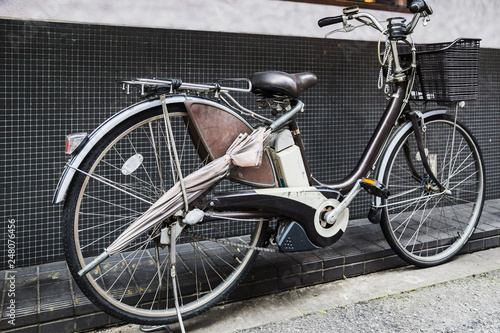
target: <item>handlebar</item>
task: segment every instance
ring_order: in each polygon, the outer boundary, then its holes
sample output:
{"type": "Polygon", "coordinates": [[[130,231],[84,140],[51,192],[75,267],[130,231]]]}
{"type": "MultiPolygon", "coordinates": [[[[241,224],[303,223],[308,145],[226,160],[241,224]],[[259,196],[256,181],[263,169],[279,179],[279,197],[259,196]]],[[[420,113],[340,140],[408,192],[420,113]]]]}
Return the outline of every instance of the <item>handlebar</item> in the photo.
{"type": "Polygon", "coordinates": [[[404,17],[394,17],[387,20],[387,27],[385,27],[372,14],[359,12],[359,6],[354,6],[343,9],[343,15],[322,18],[318,22],[319,27],[323,27],[343,22],[343,28],[337,29],[330,32],[324,37],[326,37],[336,32],[349,32],[362,26],[369,26],[377,30],[381,33],[378,44],[379,50],[378,54],[380,63],[382,67],[380,71],[379,80],[379,89],[384,86],[383,80],[384,74],[383,67],[387,67],[386,80],[384,91],[389,94],[390,90],[388,82],[402,82],[408,80],[410,83],[407,88],[406,95],[409,96],[414,81],[417,64],[416,49],[412,38],[408,38],[413,32],[422,17],[424,20],[424,25],[433,12],[426,0],[409,0],[408,5],[409,11],[414,14],[412,19],[407,25],[404,17]],[[398,43],[403,42],[410,46],[411,56],[411,65],[407,68],[403,68],[399,58],[398,43]],[[381,60],[380,46],[383,34],[387,36],[386,47],[383,60],[381,60]],[[354,19],[362,24],[354,26],[347,22],[354,19]],[[410,74],[408,79],[407,72],[411,69],[410,74]]]}
{"type": "MultiPolygon", "coordinates": [[[[347,25],[353,29],[344,31],[350,31],[358,27],[352,27],[347,24],[347,20],[355,19],[361,22],[365,25],[371,26],[382,32],[385,30],[381,23],[372,15],[367,13],[360,13],[358,6],[344,8],[344,14],[338,16],[321,18],[318,22],[319,27],[323,27],[339,23],[344,23],[344,29],[347,25]]],[[[408,7],[410,11],[414,14],[414,19],[407,25],[407,34],[413,33],[412,32],[421,17],[430,16],[433,12],[426,0],[410,0],[408,7]]]]}

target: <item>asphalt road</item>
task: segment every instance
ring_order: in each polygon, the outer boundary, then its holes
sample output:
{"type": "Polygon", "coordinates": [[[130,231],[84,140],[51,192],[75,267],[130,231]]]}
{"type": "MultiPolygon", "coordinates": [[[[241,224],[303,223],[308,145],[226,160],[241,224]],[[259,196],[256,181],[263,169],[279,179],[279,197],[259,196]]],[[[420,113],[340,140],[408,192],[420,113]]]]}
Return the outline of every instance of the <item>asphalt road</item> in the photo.
{"type": "Polygon", "coordinates": [[[500,270],[488,273],[460,279],[403,293],[362,302],[328,310],[321,310],[314,314],[245,330],[238,330],[238,333],[291,332],[460,332],[500,332],[500,270]]]}

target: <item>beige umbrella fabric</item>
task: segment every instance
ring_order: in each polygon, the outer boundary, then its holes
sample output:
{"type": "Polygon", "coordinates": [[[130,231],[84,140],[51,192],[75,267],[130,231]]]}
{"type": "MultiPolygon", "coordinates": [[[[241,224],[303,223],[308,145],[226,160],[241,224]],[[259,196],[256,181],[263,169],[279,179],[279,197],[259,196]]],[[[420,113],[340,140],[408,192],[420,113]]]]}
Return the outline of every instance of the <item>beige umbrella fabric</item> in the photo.
{"type": "MultiPolygon", "coordinates": [[[[214,160],[202,168],[192,173],[184,178],[184,183],[189,203],[202,191],[223,179],[228,173],[231,166],[250,167],[256,167],[261,164],[264,144],[271,134],[271,130],[263,127],[259,127],[250,134],[243,133],[238,136],[227,150],[225,155],[214,160]]],[[[184,203],[180,182],[177,182],[171,189],[164,194],[142,215],[127,228],[105,251],[101,256],[106,254],[109,256],[120,252],[132,241],[151,227],[178,211],[184,203]]]]}

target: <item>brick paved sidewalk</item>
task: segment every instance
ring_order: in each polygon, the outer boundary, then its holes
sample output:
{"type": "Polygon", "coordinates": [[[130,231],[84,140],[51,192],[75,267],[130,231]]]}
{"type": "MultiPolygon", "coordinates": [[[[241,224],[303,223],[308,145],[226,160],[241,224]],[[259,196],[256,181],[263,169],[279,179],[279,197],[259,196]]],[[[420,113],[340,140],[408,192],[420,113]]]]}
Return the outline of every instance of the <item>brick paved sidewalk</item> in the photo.
{"type": "MultiPolygon", "coordinates": [[[[386,242],[378,225],[371,224],[367,219],[350,221],[346,233],[341,240],[328,248],[307,252],[281,254],[275,253],[261,253],[255,262],[251,272],[230,297],[231,301],[254,297],[303,286],[311,285],[403,266],[405,263],[395,255],[386,242]]],[[[71,278],[65,262],[52,263],[18,269],[16,273],[16,326],[9,325],[8,308],[10,298],[7,295],[9,287],[7,271],[0,271],[1,308],[2,316],[0,330],[7,332],[69,332],[87,330],[120,322],[101,311],[86,299],[71,278]]],[[[486,201],[479,227],[462,252],[472,252],[500,246],[500,199],[486,201]]]]}

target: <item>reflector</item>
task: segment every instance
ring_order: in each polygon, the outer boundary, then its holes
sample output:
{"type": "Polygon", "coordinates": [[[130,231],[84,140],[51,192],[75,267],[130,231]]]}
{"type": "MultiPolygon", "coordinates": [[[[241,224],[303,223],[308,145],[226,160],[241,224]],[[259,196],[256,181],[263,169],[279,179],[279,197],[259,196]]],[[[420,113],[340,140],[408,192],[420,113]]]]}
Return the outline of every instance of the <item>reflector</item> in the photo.
{"type": "Polygon", "coordinates": [[[87,133],[82,132],[80,133],[76,133],[70,134],[66,136],[66,154],[72,154],[76,152],[81,147],[79,146],[83,146],[82,143],[86,142],[88,137],[87,133]]]}

